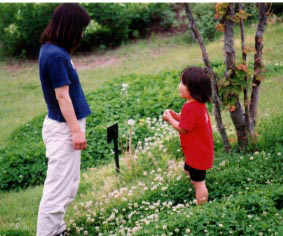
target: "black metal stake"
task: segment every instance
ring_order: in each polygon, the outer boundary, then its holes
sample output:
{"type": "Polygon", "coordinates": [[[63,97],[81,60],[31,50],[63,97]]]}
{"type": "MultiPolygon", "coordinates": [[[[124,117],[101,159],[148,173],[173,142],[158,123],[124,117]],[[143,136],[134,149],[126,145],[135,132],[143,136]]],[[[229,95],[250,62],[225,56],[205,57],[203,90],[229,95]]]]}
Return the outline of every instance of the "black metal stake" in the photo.
{"type": "Polygon", "coordinates": [[[109,144],[112,140],[114,143],[114,150],[115,156],[116,172],[119,173],[120,173],[119,158],[118,141],[118,123],[116,123],[113,125],[108,127],[107,130],[107,141],[109,144]]]}

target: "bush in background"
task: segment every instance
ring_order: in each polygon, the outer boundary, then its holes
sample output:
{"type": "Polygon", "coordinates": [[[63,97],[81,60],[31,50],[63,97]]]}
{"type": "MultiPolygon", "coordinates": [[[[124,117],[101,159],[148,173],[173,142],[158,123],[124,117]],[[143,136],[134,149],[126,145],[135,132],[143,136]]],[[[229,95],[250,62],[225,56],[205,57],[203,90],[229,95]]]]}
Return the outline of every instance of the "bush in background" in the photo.
{"type": "Polygon", "coordinates": [[[213,3],[206,3],[204,4],[194,4],[192,8],[192,11],[195,16],[195,20],[201,35],[204,40],[211,40],[215,38],[216,34],[216,28],[217,21],[214,16],[215,16],[215,4],[213,3]]]}
{"type": "Polygon", "coordinates": [[[105,3],[84,3],[83,6],[88,12],[91,17],[93,22],[90,26],[91,30],[87,29],[85,36],[83,39],[79,49],[82,50],[88,50],[99,47],[114,47],[119,45],[123,42],[126,42],[130,39],[135,39],[144,37],[148,35],[153,27],[158,25],[158,26],[165,31],[170,30],[174,18],[172,7],[173,4],[159,3],[117,3],[113,4],[105,3]]]}
{"type": "MultiPolygon", "coordinates": [[[[83,6],[85,7],[92,19],[91,25],[87,29],[79,50],[88,50],[100,47],[113,47],[117,46],[131,38],[137,38],[146,36],[149,30],[152,25],[158,25],[165,30],[169,30],[173,19],[169,15],[171,11],[171,4],[157,3],[84,3],[83,6]]],[[[20,57],[34,57],[38,55],[40,44],[40,36],[47,25],[54,9],[58,6],[58,3],[0,3],[0,40],[3,45],[5,55],[20,57]]]]}
{"type": "Polygon", "coordinates": [[[35,3],[16,3],[18,4],[10,3],[0,3],[0,33],[0,40],[3,44],[5,54],[18,57],[37,56],[40,46],[40,36],[44,29],[47,25],[54,9],[58,4],[44,3],[37,4],[35,3]]]}

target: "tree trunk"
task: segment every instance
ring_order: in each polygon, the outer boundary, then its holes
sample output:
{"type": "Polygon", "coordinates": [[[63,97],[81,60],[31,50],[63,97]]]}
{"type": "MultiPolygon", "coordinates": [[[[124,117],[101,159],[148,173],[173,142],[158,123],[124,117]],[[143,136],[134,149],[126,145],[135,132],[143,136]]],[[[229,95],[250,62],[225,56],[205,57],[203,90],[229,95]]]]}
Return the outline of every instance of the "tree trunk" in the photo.
{"type": "Polygon", "coordinates": [[[205,46],[204,46],[202,38],[200,34],[196,25],[189,6],[187,3],[184,3],[186,13],[190,23],[189,27],[195,36],[200,46],[202,53],[203,60],[206,67],[207,68],[211,83],[212,91],[212,99],[214,106],[214,114],[217,125],[218,130],[221,136],[226,152],[229,152],[231,149],[231,147],[223,124],[220,107],[220,101],[218,95],[217,78],[211,66],[205,46]]]}
{"type": "MultiPolygon", "coordinates": [[[[245,80],[244,97],[244,101],[245,117],[245,121],[247,132],[251,133],[250,132],[249,128],[250,126],[249,121],[250,123],[249,109],[248,92],[248,78],[246,73],[244,80],[245,80]]],[[[242,54],[243,64],[246,65],[247,57],[247,55],[245,49],[245,41],[244,26],[243,19],[240,19],[240,26],[241,38],[242,50],[242,54]]],[[[238,9],[240,13],[241,9],[242,11],[243,5],[242,3],[239,3],[239,7],[238,9]]]]}
{"type": "Polygon", "coordinates": [[[250,107],[250,126],[249,128],[252,135],[253,137],[254,135],[254,130],[256,123],[257,111],[259,95],[259,91],[261,82],[260,76],[262,65],[262,60],[263,38],[263,34],[264,32],[267,19],[267,15],[268,9],[267,3],[260,3],[259,13],[259,17],[257,29],[255,37],[255,44],[256,52],[254,58],[254,72],[252,84],[251,100],[250,107]]]}
{"type": "MultiPolygon", "coordinates": [[[[234,32],[233,32],[235,12],[235,4],[230,2],[227,8],[227,13],[224,18],[224,22],[225,30],[224,35],[225,45],[224,43],[225,57],[226,68],[225,77],[227,79],[233,79],[235,72],[235,62],[234,39],[234,32]]],[[[238,142],[240,150],[242,150],[246,147],[248,143],[248,139],[245,124],[245,118],[239,99],[238,95],[233,94],[229,95],[235,100],[234,108],[230,110],[230,115],[236,130],[238,142]]]]}

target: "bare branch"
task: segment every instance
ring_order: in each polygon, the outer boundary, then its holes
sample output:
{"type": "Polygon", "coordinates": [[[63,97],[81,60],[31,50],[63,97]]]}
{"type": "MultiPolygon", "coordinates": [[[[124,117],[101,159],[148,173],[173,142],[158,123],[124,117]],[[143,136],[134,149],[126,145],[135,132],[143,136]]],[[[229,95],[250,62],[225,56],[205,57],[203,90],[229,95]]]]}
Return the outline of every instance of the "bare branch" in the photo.
{"type": "Polygon", "coordinates": [[[222,140],[225,149],[228,153],[231,149],[231,147],[223,124],[220,107],[220,101],[218,95],[217,78],[215,74],[212,69],[208,56],[206,49],[203,42],[202,38],[196,25],[189,6],[187,3],[184,3],[186,14],[190,22],[189,27],[193,33],[198,42],[202,52],[202,55],[204,63],[208,71],[209,76],[211,81],[212,91],[212,99],[214,106],[214,114],[218,129],[219,132],[222,138],[222,140]]]}

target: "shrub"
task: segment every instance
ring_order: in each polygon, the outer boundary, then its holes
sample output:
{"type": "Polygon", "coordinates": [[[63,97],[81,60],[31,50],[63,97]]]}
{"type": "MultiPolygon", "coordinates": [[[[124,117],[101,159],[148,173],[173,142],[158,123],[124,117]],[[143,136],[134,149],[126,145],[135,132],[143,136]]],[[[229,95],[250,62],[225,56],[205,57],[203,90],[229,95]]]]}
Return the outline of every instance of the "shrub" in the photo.
{"type": "Polygon", "coordinates": [[[214,16],[215,16],[215,4],[211,3],[207,3],[203,4],[194,4],[192,10],[192,11],[195,16],[196,23],[200,32],[201,35],[204,40],[211,40],[215,38],[216,34],[216,28],[217,21],[214,16]]]}
{"type": "Polygon", "coordinates": [[[87,10],[94,22],[98,23],[100,27],[98,30],[86,32],[81,44],[80,49],[88,50],[91,48],[96,48],[100,46],[113,47],[118,46],[121,42],[125,42],[133,38],[138,38],[147,36],[152,26],[157,25],[165,31],[170,29],[173,21],[173,17],[169,17],[172,10],[170,4],[158,3],[118,3],[114,4],[104,3],[85,3],[83,5],[87,10]]]}
{"type": "Polygon", "coordinates": [[[283,12],[283,4],[278,2],[275,2],[271,4],[271,11],[276,14],[282,14],[283,12]]]}
{"type": "Polygon", "coordinates": [[[40,36],[49,21],[51,15],[54,9],[58,4],[48,4],[44,3],[38,4],[25,3],[17,4],[12,4],[2,3],[0,9],[0,13],[2,20],[0,20],[0,30],[1,28],[0,40],[3,44],[7,55],[11,55],[19,57],[33,56],[37,56],[40,46],[40,36]]]}
{"type": "MultiPolygon", "coordinates": [[[[82,3],[92,18],[91,24],[87,29],[79,50],[88,50],[102,46],[112,47],[117,46],[122,42],[126,42],[130,38],[137,38],[141,36],[145,36],[152,24],[158,24],[163,29],[168,30],[172,22],[172,17],[168,17],[171,10],[170,4],[153,3],[149,4],[119,3],[82,3]]],[[[40,46],[40,36],[47,25],[54,9],[58,6],[58,3],[16,3],[0,3],[0,40],[3,44],[6,55],[21,57],[37,57],[40,46]]]]}

